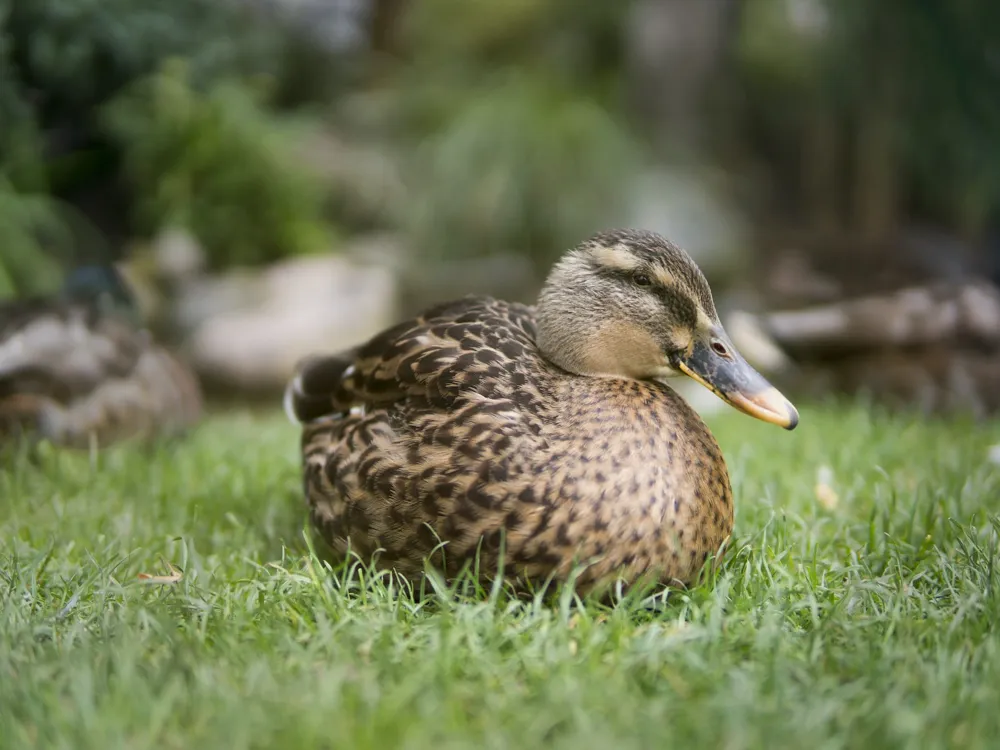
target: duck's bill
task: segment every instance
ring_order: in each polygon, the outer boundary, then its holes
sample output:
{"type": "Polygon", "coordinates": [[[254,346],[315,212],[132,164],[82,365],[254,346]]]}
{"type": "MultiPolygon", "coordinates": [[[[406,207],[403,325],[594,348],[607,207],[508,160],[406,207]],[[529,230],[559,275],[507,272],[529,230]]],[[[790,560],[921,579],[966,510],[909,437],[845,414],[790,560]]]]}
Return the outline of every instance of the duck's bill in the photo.
{"type": "Polygon", "coordinates": [[[792,430],[798,425],[799,417],[796,408],[774,387],[735,351],[731,344],[727,343],[728,357],[717,354],[708,343],[697,342],[689,356],[677,362],[679,369],[735,408],[755,418],[792,430]]]}

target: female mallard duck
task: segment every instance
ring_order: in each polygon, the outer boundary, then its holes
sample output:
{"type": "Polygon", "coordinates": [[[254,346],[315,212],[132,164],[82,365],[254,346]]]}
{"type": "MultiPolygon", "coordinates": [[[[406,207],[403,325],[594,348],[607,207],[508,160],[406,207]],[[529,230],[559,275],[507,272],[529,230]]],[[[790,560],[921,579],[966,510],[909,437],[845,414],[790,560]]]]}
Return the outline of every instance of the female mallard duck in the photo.
{"type": "Polygon", "coordinates": [[[479,569],[487,574],[501,567],[510,579],[566,579],[577,563],[589,564],[576,580],[582,591],[605,585],[620,575],[627,583],[651,575],[662,582],[689,583],[728,537],[734,521],[728,470],[716,441],[695,411],[662,381],[683,372],[738,409],[791,430],[799,422],[796,409],[745,362],[720,325],[709,286],[690,256],[659,235],[642,231],[615,231],[599,234],[568,253],[551,272],[536,307],[474,297],[441,305],[376,336],[353,351],[303,360],[285,393],[286,410],[303,426],[304,485],[313,523],[337,554],[358,553],[412,578],[422,572],[424,559],[444,546],[440,565],[449,577],[479,556],[479,569]]]}
{"type": "Polygon", "coordinates": [[[71,273],[61,293],[53,298],[35,298],[8,302],[0,307],[0,436],[25,434],[63,446],[79,448],[102,447],[129,438],[146,438],[178,432],[193,424],[201,414],[201,397],[198,382],[186,367],[152,340],[150,334],[135,323],[131,296],[121,277],[112,266],[85,266],[71,273]]]}

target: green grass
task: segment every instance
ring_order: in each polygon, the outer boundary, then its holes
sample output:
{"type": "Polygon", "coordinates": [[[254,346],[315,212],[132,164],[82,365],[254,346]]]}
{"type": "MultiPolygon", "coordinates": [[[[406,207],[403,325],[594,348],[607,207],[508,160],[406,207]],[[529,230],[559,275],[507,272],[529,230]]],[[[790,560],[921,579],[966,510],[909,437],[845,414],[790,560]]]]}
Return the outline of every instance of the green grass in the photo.
{"type": "Polygon", "coordinates": [[[295,429],[276,416],[213,416],[190,440],[149,453],[130,448],[109,452],[94,465],[86,456],[47,453],[39,466],[23,462],[0,472],[0,736],[3,747],[88,748],[544,748],[773,747],[810,748],[994,746],[1000,734],[1000,581],[994,572],[1000,528],[1000,468],[987,461],[988,448],[1000,440],[1000,425],[937,423],[829,407],[803,410],[801,428],[791,434],[731,412],[711,420],[730,465],[738,505],[733,554],[712,582],[687,592],[673,591],[658,612],[632,604],[576,607],[568,596],[551,603],[442,595],[417,602],[373,576],[356,579],[324,569],[305,546],[295,429]],[[822,504],[815,493],[817,470],[831,468],[839,502],[822,504]],[[184,570],[177,584],[143,583],[138,573],[165,573],[161,558],[184,570]]]}

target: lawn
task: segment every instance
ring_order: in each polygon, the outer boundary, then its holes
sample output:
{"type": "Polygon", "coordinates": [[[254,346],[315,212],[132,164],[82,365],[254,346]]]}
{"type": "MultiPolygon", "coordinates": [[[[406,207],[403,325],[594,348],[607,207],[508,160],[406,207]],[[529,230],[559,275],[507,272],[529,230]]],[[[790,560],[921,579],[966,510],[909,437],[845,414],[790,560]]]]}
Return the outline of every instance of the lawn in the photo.
{"type": "Polygon", "coordinates": [[[733,553],[713,580],[688,592],[672,591],[658,610],[633,601],[616,607],[576,606],[569,595],[549,604],[487,596],[431,596],[417,602],[375,576],[355,578],[324,568],[305,544],[295,429],[276,414],[225,413],[211,417],[189,440],[149,452],[127,447],[98,458],[46,452],[37,465],[22,461],[0,471],[0,736],[3,748],[519,748],[723,748],[995,747],[1000,735],[1000,581],[994,573],[1000,530],[1000,467],[987,460],[1000,426],[946,423],[826,406],[803,409],[801,427],[791,434],[729,411],[710,420],[729,461],[738,506],[733,553]],[[176,583],[139,578],[170,573],[167,562],[183,573],[176,583]]]}

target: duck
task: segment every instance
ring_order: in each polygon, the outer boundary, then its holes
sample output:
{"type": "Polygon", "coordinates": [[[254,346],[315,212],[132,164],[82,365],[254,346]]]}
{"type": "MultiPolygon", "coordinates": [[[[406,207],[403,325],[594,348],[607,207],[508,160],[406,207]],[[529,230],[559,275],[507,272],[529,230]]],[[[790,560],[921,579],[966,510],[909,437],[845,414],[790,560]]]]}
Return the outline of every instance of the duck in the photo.
{"type": "Polygon", "coordinates": [[[579,593],[616,590],[646,582],[685,587],[697,579],[708,560],[721,558],[735,521],[732,488],[721,448],[698,413],[667,382],[676,376],[687,376],[745,414],[792,431],[800,421],[796,408],[739,354],[720,322],[707,280],[689,254],[658,233],[630,229],[601,231],[568,251],[552,268],[534,306],[475,295],[436,305],[344,352],[309,354],[297,364],[283,395],[287,414],[301,429],[302,482],[311,525],[334,560],[356,556],[415,582],[431,567],[450,580],[470,569],[482,581],[504,579],[516,588],[571,580],[579,593]]]}
{"type": "Polygon", "coordinates": [[[121,442],[134,440],[146,443],[160,437],[176,437],[195,425],[202,415],[202,395],[198,379],[184,361],[156,341],[139,319],[138,307],[123,276],[113,264],[79,265],[69,273],[58,293],[4,301],[0,306],[0,445],[10,445],[25,439],[34,445],[43,441],[65,449],[102,449],[121,442]]]}

